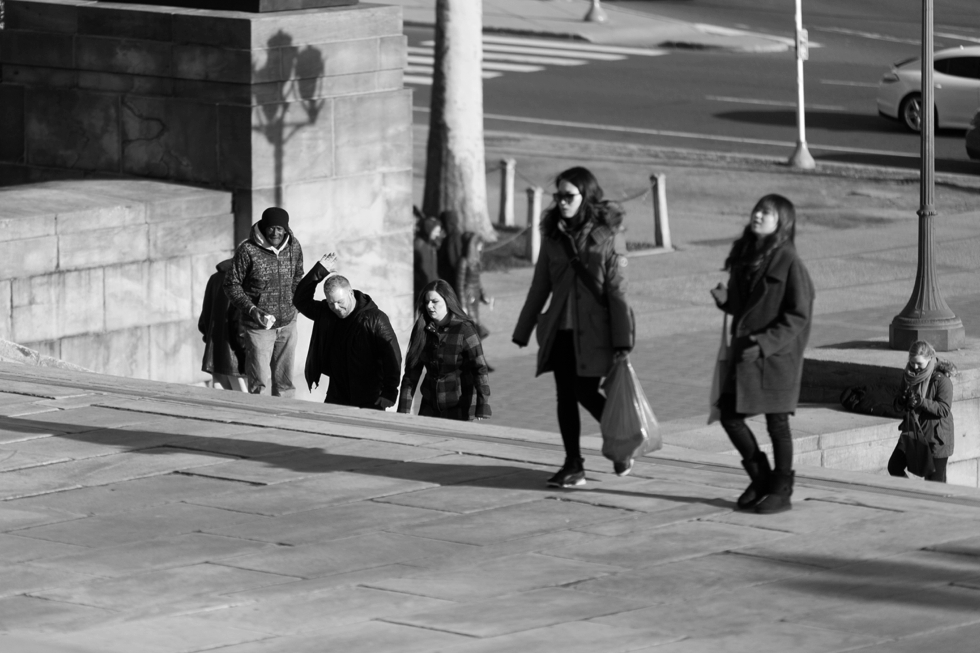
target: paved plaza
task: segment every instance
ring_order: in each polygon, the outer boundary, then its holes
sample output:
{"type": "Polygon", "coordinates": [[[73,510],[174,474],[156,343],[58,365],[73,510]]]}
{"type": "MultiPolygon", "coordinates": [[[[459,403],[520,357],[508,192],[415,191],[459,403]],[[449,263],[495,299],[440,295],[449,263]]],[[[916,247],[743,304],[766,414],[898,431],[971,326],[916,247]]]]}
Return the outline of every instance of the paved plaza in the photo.
{"type": "Polygon", "coordinates": [[[733,500],[746,481],[734,458],[670,448],[638,462],[632,476],[618,479],[594,449],[587,457],[588,486],[570,491],[545,489],[544,482],[561,455],[549,433],[416,418],[11,364],[0,364],[0,528],[1,532],[0,649],[19,652],[159,652],[484,651],[882,651],[973,651],[980,631],[980,503],[975,490],[811,468],[799,470],[793,511],[775,517],[735,512],[733,500]]]}

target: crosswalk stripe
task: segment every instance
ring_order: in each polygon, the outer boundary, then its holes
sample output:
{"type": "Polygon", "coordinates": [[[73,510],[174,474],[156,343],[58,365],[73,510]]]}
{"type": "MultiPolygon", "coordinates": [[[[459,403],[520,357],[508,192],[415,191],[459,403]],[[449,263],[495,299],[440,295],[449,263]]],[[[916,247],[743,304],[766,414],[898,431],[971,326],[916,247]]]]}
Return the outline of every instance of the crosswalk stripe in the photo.
{"type": "MultiPolygon", "coordinates": [[[[511,54],[485,51],[483,59],[497,61],[508,61],[518,63],[564,66],[571,66],[586,65],[588,61],[581,59],[573,59],[562,57],[539,56],[519,54],[511,54]]],[[[425,48],[413,46],[409,46],[408,49],[409,56],[433,56],[433,50],[430,48],[425,48]]]]}
{"type": "MultiPolygon", "coordinates": [[[[582,52],[565,49],[534,47],[500,44],[484,44],[483,52],[497,52],[574,58],[601,61],[617,61],[625,59],[625,55],[595,52],[582,52]]],[[[433,41],[426,41],[421,45],[434,45],[433,41]]]]}
{"type": "Polygon", "coordinates": [[[574,59],[515,54],[507,54],[490,52],[484,51],[484,61],[490,60],[495,61],[508,61],[535,64],[563,66],[571,66],[586,65],[588,61],[581,59],[574,59]]]}
{"type": "MultiPolygon", "coordinates": [[[[482,61],[482,69],[492,71],[496,70],[510,72],[522,72],[526,73],[544,70],[544,66],[539,66],[504,62],[488,61],[482,61]]],[[[413,64],[434,65],[435,61],[434,56],[410,55],[407,58],[410,66],[413,64]]]]}
{"type": "MultiPolygon", "coordinates": [[[[406,66],[405,71],[406,75],[403,76],[403,80],[407,83],[420,83],[413,80],[421,79],[416,75],[411,74],[413,73],[422,75],[426,75],[428,80],[427,84],[431,84],[431,77],[434,73],[434,68],[431,66],[406,66]]],[[[502,76],[503,72],[483,71],[481,75],[483,79],[491,79],[502,76]]]]}
{"type": "Polygon", "coordinates": [[[659,56],[668,54],[668,50],[653,48],[640,48],[620,46],[608,46],[572,41],[562,41],[551,39],[540,39],[500,36],[493,35],[483,35],[483,44],[536,45],[553,48],[589,52],[644,56],[659,56]]]}

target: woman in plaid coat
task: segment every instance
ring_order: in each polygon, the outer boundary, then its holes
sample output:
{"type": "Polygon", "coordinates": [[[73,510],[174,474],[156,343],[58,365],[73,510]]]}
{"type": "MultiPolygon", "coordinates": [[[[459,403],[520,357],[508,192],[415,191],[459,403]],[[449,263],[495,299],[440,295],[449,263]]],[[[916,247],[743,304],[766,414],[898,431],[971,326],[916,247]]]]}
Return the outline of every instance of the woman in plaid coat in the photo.
{"type": "Polygon", "coordinates": [[[461,308],[455,292],[445,280],[437,279],[424,287],[417,300],[416,309],[417,319],[410,339],[405,371],[401,385],[398,412],[408,413],[423,370],[425,374],[421,387],[420,415],[467,421],[484,419],[490,416],[488,371],[477,329],[461,308]]]}

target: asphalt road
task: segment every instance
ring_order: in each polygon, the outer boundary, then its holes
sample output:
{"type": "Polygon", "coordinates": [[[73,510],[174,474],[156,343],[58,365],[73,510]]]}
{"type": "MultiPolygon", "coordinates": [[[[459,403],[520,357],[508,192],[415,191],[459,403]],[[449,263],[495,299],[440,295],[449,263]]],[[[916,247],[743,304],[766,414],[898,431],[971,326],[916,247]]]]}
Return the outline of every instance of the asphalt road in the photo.
{"type": "MultiPolygon", "coordinates": [[[[619,61],[594,61],[578,67],[550,66],[532,73],[509,72],[484,82],[485,126],[490,129],[560,135],[676,147],[788,157],[796,141],[794,53],[738,53],[673,49],[663,57],[629,56],[619,61]]],[[[918,168],[919,136],[878,115],[875,100],[877,83],[892,62],[919,54],[920,4],[890,0],[804,0],[804,24],[816,44],[805,67],[807,141],[814,158],[918,168]]],[[[788,37],[793,34],[793,3],[788,0],[606,0],[609,6],[788,37]]],[[[938,0],[935,20],[937,48],[980,43],[980,15],[973,0],[938,0]]],[[[967,159],[962,131],[940,131],[936,137],[937,171],[976,173],[980,167],[967,159]]],[[[416,120],[425,122],[429,98],[428,87],[415,87],[416,120]]],[[[430,29],[407,29],[410,46],[432,38],[430,29]]]]}

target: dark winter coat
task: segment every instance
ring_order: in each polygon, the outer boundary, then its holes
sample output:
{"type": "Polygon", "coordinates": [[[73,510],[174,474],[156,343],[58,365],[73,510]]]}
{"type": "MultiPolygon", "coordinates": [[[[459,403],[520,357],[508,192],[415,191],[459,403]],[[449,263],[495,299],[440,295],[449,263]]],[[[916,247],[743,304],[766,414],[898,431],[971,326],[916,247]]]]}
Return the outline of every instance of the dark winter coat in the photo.
{"type": "Polygon", "coordinates": [[[303,255],[301,245],[287,228],[288,240],[278,254],[271,247],[256,222],[252,228],[250,236],[237,247],[233,260],[233,266],[225,281],[224,289],[231,303],[241,311],[244,324],[249,328],[258,329],[265,328],[253,319],[250,313],[253,306],[277,318],[274,327],[286,326],[295,320],[297,312],[292,301],[295,290],[303,274],[303,255]]]}
{"type": "Polygon", "coordinates": [[[394,404],[397,399],[401,360],[399,343],[387,315],[381,311],[369,296],[357,290],[353,291],[356,302],[354,310],[343,320],[330,310],[327,302],[314,299],[316,287],[329,273],[319,261],[299,283],[294,298],[295,307],[314,323],[305,369],[306,380],[310,388],[317,384],[322,373],[331,378],[325,402],[367,408],[374,407],[381,396],[394,404]]]}
{"type": "Polygon", "coordinates": [[[931,378],[925,395],[922,399],[921,404],[912,410],[910,416],[904,390],[900,390],[895,399],[895,408],[906,413],[899,427],[900,431],[913,432],[914,426],[909,419],[915,419],[931,449],[934,458],[947,458],[954,453],[954,424],[952,411],[953,393],[953,383],[938,365],[931,378]]]}
{"type": "Polygon", "coordinates": [[[203,304],[198,326],[205,343],[205,348],[202,364],[202,369],[205,373],[234,376],[245,376],[245,352],[240,313],[235,307],[231,306],[223,289],[225,279],[232,266],[232,260],[228,259],[219,263],[216,267],[216,271],[207,282],[203,304]]]}
{"type": "Polygon", "coordinates": [[[775,250],[751,283],[737,278],[740,273],[738,269],[733,270],[728,289],[728,300],[722,308],[733,316],[731,329],[735,367],[736,411],[745,414],[794,413],[799,399],[804,354],[810,331],[815,290],[807,270],[792,244],[786,243],[775,250]],[[741,361],[741,352],[753,344],[748,337],[754,336],[762,355],[754,361],[741,361]]]}
{"type": "Polygon", "coordinates": [[[566,309],[566,303],[570,302],[574,327],[574,343],[578,376],[591,377],[604,376],[611,367],[615,349],[633,348],[633,323],[626,298],[627,282],[625,276],[625,243],[622,235],[606,225],[593,223],[585,227],[579,254],[580,259],[602,289],[605,302],[601,303],[579,278],[572,266],[566,249],[560,239],[570,237],[560,230],[543,238],[531,286],[512,337],[514,342],[526,345],[536,325],[539,348],[536,376],[551,370],[550,353],[566,309]],[[546,313],[541,312],[550,296],[551,300],[546,313]]]}
{"type": "Polygon", "coordinates": [[[437,269],[438,277],[451,284],[455,283],[459,261],[463,255],[462,234],[458,214],[452,210],[446,210],[440,214],[439,219],[443,226],[444,236],[438,250],[438,262],[437,269]]]}
{"type": "Polygon", "coordinates": [[[471,322],[452,315],[447,325],[439,326],[429,323],[421,333],[426,340],[419,360],[414,367],[407,367],[401,385],[398,412],[408,413],[424,367],[425,376],[420,389],[422,395],[419,414],[462,421],[492,416],[489,401],[490,392],[488,372],[480,338],[475,327],[471,322]]]}
{"type": "Polygon", "coordinates": [[[417,235],[414,241],[414,298],[418,298],[423,288],[430,282],[438,279],[438,248],[429,240],[417,235]]]}

